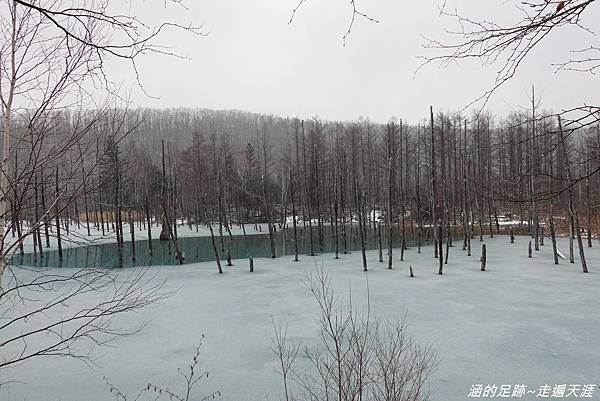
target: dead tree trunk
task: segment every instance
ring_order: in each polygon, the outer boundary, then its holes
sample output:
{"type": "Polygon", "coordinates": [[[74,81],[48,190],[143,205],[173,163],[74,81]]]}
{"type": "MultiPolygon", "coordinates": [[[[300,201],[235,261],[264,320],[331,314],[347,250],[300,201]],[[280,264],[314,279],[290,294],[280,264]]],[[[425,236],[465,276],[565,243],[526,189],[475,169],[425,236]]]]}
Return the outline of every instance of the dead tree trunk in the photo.
{"type": "MultiPolygon", "coordinates": [[[[207,225],[208,225],[211,237],[211,241],[219,275],[223,273],[221,265],[220,257],[217,245],[216,244],[214,233],[212,226],[212,222],[210,221],[209,216],[204,197],[203,196],[202,201],[203,207],[207,225]]],[[[251,269],[252,267],[252,261],[251,263],[251,269]]]]}
{"type": "Polygon", "coordinates": [[[88,238],[91,234],[90,233],[89,215],[87,195],[86,180],[85,168],[84,163],[83,155],[80,143],[78,140],[77,144],[79,152],[82,172],[82,178],[84,201],[85,213],[87,232],[88,238]]]}
{"type": "Polygon", "coordinates": [[[355,176],[354,183],[354,187],[355,197],[358,219],[358,224],[360,240],[362,258],[363,270],[366,271],[368,270],[367,266],[366,251],[365,234],[363,226],[364,224],[363,220],[362,205],[362,192],[359,193],[358,184],[358,180],[355,176]]]}
{"type": "Polygon", "coordinates": [[[292,208],[293,225],[294,245],[294,261],[297,262],[299,261],[298,254],[298,245],[297,224],[297,220],[295,202],[295,192],[294,194],[295,183],[292,179],[292,174],[290,168],[290,185],[292,208]]]}
{"type": "MultiPolygon", "coordinates": [[[[34,211],[35,215],[34,216],[36,222],[40,222],[39,217],[38,194],[38,177],[37,173],[35,174],[34,193],[35,206],[34,211]]],[[[34,235],[37,239],[38,252],[42,260],[44,256],[42,244],[40,224],[39,223],[35,230],[34,235]]]]}
{"type": "MultiPolygon", "coordinates": [[[[161,143],[162,148],[162,172],[161,195],[161,203],[164,205],[167,201],[167,195],[166,180],[167,182],[165,159],[165,146],[164,139],[161,143]]],[[[162,241],[166,241],[170,239],[169,231],[171,231],[169,219],[167,213],[168,208],[164,207],[163,208],[162,226],[159,238],[162,241]]]]}
{"type": "Polygon", "coordinates": [[[334,243],[335,253],[335,259],[339,259],[339,216],[338,193],[339,189],[338,187],[336,175],[336,166],[334,166],[332,174],[332,178],[334,189],[334,193],[332,202],[333,202],[334,233],[334,237],[335,245],[334,243]]]}
{"type": "Polygon", "coordinates": [[[464,130],[463,153],[463,174],[464,196],[464,244],[463,251],[466,246],[467,250],[467,255],[471,257],[471,236],[469,220],[470,214],[470,196],[468,182],[469,169],[470,163],[470,159],[467,155],[467,122],[465,119],[464,124],[464,130]]]}
{"type": "Polygon", "coordinates": [[[130,227],[131,243],[132,262],[136,262],[136,255],[135,234],[135,229],[131,208],[129,208],[128,211],[128,218],[130,227]]]}
{"type": "Polygon", "coordinates": [[[433,230],[434,244],[434,257],[437,258],[439,253],[438,246],[438,242],[442,240],[438,236],[437,228],[436,209],[436,167],[435,148],[434,125],[433,107],[430,105],[430,113],[431,135],[431,169],[430,173],[431,191],[431,222],[433,230]]]}
{"type": "Polygon", "coordinates": [[[532,88],[532,142],[531,140],[532,154],[531,161],[532,165],[530,174],[531,178],[532,207],[533,211],[533,223],[535,246],[536,251],[540,250],[540,245],[539,241],[540,231],[539,217],[537,205],[536,181],[537,175],[537,168],[538,162],[536,135],[536,116],[535,91],[533,87],[532,88]]]}
{"type": "Polygon", "coordinates": [[[149,203],[148,196],[146,193],[145,200],[145,210],[147,222],[148,243],[149,256],[150,254],[151,258],[153,254],[152,243],[151,224],[151,220],[149,208],[149,203]]]}
{"type": "Polygon", "coordinates": [[[486,243],[482,244],[482,248],[481,265],[481,271],[486,271],[486,243]]]}
{"type": "Polygon", "coordinates": [[[306,148],[306,144],[304,126],[304,121],[302,121],[301,124],[302,144],[303,148],[303,164],[304,186],[304,195],[306,207],[309,226],[310,250],[310,256],[314,256],[314,240],[312,227],[311,206],[310,196],[308,184],[308,174],[307,165],[306,148]]]}
{"type": "Polygon", "coordinates": [[[586,188],[586,192],[587,214],[587,243],[588,247],[592,247],[592,215],[591,194],[590,187],[589,178],[586,178],[585,182],[586,188]]]}
{"type": "Polygon", "coordinates": [[[419,125],[417,133],[417,158],[415,188],[416,205],[417,215],[417,251],[420,255],[421,251],[422,231],[423,226],[422,221],[421,201],[420,192],[420,179],[421,173],[420,160],[421,126],[419,125]]]}
{"type": "Polygon", "coordinates": [[[383,247],[381,231],[381,223],[379,222],[378,221],[377,226],[378,244],[378,248],[379,262],[383,262],[383,247]]]}
{"type": "Polygon", "coordinates": [[[559,263],[556,240],[554,222],[553,210],[553,206],[551,203],[550,208],[550,214],[549,218],[550,232],[553,251],[554,262],[557,266],[559,263]]]}
{"type": "Polygon", "coordinates": [[[266,191],[265,177],[264,174],[261,178],[262,182],[262,188],[264,203],[265,213],[265,217],[266,217],[269,230],[269,234],[271,253],[271,258],[276,258],[276,252],[275,241],[272,223],[271,219],[270,208],[266,191]]]}
{"type": "Polygon", "coordinates": [[[63,253],[61,236],[60,219],[60,213],[59,200],[60,196],[59,187],[59,174],[58,167],[56,167],[55,176],[55,215],[56,233],[58,253],[59,257],[59,261],[62,262],[63,258],[63,253]]]}
{"type": "Polygon", "coordinates": [[[570,263],[575,263],[574,256],[574,246],[573,242],[574,236],[574,220],[572,215],[570,211],[571,211],[571,206],[569,200],[569,253],[570,263]]]}
{"type": "Polygon", "coordinates": [[[388,256],[388,269],[393,269],[393,223],[392,219],[393,213],[393,177],[394,151],[393,146],[394,142],[393,131],[393,127],[388,124],[387,129],[388,139],[387,137],[388,146],[387,154],[388,158],[387,169],[387,185],[388,183],[386,222],[387,226],[388,256]]]}
{"type": "MultiPolygon", "coordinates": [[[[41,200],[42,210],[46,212],[45,195],[45,186],[44,175],[43,171],[39,174],[41,174],[40,180],[41,190],[41,200]]],[[[48,248],[50,247],[50,243],[49,228],[48,219],[47,217],[43,217],[44,227],[45,243],[45,247],[48,248]]]]}
{"type": "Polygon", "coordinates": [[[438,246],[439,250],[438,249],[439,255],[439,265],[438,274],[441,275],[443,274],[443,259],[444,261],[443,252],[443,241],[441,240],[442,236],[442,229],[443,231],[442,225],[438,225],[438,231],[437,235],[438,237],[438,241],[436,242],[436,246],[438,246]]]}
{"type": "Polygon", "coordinates": [[[399,135],[399,156],[398,160],[399,164],[399,194],[401,205],[401,221],[402,225],[400,243],[400,261],[404,261],[404,253],[406,246],[406,225],[405,223],[406,209],[404,185],[404,157],[403,134],[404,136],[403,127],[403,122],[404,121],[400,120],[399,135]]]}
{"type": "Polygon", "coordinates": [[[583,273],[588,273],[588,270],[586,261],[584,251],[578,212],[574,205],[574,201],[571,172],[570,171],[570,162],[565,141],[562,130],[562,122],[559,114],[558,119],[560,140],[561,140],[563,152],[568,189],[569,199],[569,211],[574,227],[575,233],[577,237],[579,252],[583,273]]]}
{"type": "MultiPolygon", "coordinates": [[[[554,198],[552,197],[550,200],[550,210],[549,221],[550,233],[552,245],[553,252],[554,262],[557,266],[559,264],[559,260],[556,240],[554,220],[554,198]]],[[[553,196],[554,193],[554,175],[553,166],[554,152],[553,150],[549,152],[550,162],[549,161],[550,170],[550,191],[553,196]]],[[[551,138],[552,141],[552,135],[551,138]]]]}

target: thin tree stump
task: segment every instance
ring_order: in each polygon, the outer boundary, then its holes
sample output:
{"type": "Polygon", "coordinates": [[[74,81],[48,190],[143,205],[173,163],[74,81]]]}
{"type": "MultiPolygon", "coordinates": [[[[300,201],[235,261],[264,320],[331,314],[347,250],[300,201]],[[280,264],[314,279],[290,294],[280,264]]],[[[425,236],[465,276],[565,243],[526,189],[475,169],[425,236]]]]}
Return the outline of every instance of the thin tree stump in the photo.
{"type": "Polygon", "coordinates": [[[227,261],[227,265],[225,265],[229,267],[233,266],[231,259],[231,253],[229,249],[228,248],[226,255],[227,261]]]}
{"type": "Polygon", "coordinates": [[[486,244],[482,244],[482,248],[481,265],[481,271],[486,271],[486,244]]]}

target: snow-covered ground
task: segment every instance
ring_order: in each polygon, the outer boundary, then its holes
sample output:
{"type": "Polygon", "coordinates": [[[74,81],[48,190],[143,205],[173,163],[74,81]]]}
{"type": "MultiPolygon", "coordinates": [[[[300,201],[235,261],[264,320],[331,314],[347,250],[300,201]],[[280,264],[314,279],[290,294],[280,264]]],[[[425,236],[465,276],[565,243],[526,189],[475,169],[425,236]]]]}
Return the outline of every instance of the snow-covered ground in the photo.
{"type": "MultiPolygon", "coordinates": [[[[411,335],[438,350],[440,365],[432,381],[434,401],[466,400],[472,384],[525,384],[532,390],[546,384],[600,384],[600,296],[600,247],[586,248],[590,273],[582,274],[579,263],[554,265],[549,241],[531,260],[527,258],[528,237],[516,237],[516,244],[510,244],[506,235],[490,239],[486,237],[488,271],[482,273],[479,268],[480,244],[473,240],[473,256],[469,258],[457,247],[453,247],[443,276],[437,275],[437,261],[432,256],[432,247],[425,247],[420,255],[413,249],[407,251],[404,262],[399,262],[399,252],[395,252],[395,268],[390,271],[377,261],[377,251],[368,252],[370,301],[373,312],[387,318],[402,318],[406,312],[411,335]],[[413,267],[416,277],[408,278],[408,265],[413,267]]],[[[0,400],[87,401],[114,399],[104,384],[103,376],[132,398],[149,382],[175,388],[181,382],[176,369],[188,365],[201,333],[207,337],[201,352],[201,367],[211,374],[198,389],[201,395],[220,389],[224,401],[280,400],[282,386],[276,370],[277,362],[272,352],[272,319],[288,322],[291,341],[312,342],[316,339],[317,308],[303,283],[305,276],[321,264],[332,273],[332,282],[339,298],[346,299],[351,287],[354,304],[366,300],[365,274],[362,270],[359,251],[336,260],[327,254],[293,263],[287,258],[255,260],[255,272],[249,274],[246,261],[239,261],[222,275],[217,274],[213,263],[201,263],[167,268],[153,267],[152,271],[165,278],[167,289],[176,290],[176,294],[157,305],[117,321],[123,327],[142,322],[149,322],[140,334],[117,339],[110,348],[102,349],[95,370],[88,369],[82,362],[61,358],[35,360],[7,372],[11,376],[0,379],[20,381],[0,389],[0,400]]],[[[567,240],[560,238],[560,250],[568,254],[567,240]]],[[[522,398],[535,400],[535,393],[522,398]]],[[[600,398],[597,388],[593,399],[600,398]]]]}

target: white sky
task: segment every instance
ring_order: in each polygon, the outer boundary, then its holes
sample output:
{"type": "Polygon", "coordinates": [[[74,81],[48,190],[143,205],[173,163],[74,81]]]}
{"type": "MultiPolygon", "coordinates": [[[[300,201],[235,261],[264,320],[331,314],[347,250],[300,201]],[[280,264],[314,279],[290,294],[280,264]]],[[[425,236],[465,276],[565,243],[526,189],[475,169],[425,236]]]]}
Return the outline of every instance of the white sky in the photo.
{"type": "MultiPolygon", "coordinates": [[[[123,81],[126,88],[131,87],[135,105],[151,107],[198,107],[216,109],[234,109],[304,118],[318,115],[323,119],[352,120],[362,116],[384,123],[393,115],[415,123],[426,117],[430,103],[438,110],[458,110],[482,94],[492,83],[494,70],[473,62],[441,69],[433,64],[413,76],[420,63],[418,55],[433,54],[422,48],[422,35],[442,40],[450,38],[443,29],[452,27],[452,20],[439,15],[440,0],[357,0],[360,10],[381,21],[377,24],[358,19],[344,48],[341,38],[352,14],[347,0],[308,0],[291,24],[287,24],[297,0],[187,0],[188,11],[154,0],[137,0],[132,7],[140,18],[150,21],[164,19],[196,24],[205,22],[206,38],[180,32],[163,36],[163,42],[192,59],[186,60],[157,56],[146,56],[139,62],[144,86],[156,99],[145,96],[133,85],[129,68],[124,63],[113,66],[117,80],[123,81]]],[[[487,109],[503,114],[527,103],[531,85],[535,85],[545,107],[556,110],[587,102],[599,103],[600,82],[596,76],[570,72],[556,73],[551,64],[569,59],[569,51],[596,43],[598,39],[571,27],[552,35],[522,66],[518,77],[496,93],[487,109]]],[[[474,17],[510,21],[519,17],[515,0],[448,0],[448,6],[474,17]]],[[[592,5],[584,21],[591,29],[600,28],[600,8],[598,2],[592,5]]]]}

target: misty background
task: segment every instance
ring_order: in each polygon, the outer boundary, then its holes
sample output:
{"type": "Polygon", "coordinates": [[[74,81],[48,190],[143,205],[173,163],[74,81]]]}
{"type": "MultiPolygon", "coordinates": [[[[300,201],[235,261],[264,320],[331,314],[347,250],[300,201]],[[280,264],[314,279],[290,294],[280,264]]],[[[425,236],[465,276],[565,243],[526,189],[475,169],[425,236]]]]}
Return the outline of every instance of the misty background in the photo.
{"type": "MultiPolygon", "coordinates": [[[[375,0],[358,2],[359,10],[380,21],[376,24],[358,17],[344,47],[342,39],[353,13],[347,1],[307,1],[299,10],[291,24],[290,17],[299,0],[211,0],[186,2],[187,10],[171,3],[133,0],[129,6],[142,19],[150,22],[166,20],[203,27],[204,36],[172,31],[163,36],[162,44],[186,58],[179,59],[148,54],[138,60],[141,81],[147,94],[134,83],[133,71],[122,61],[112,60],[111,72],[116,82],[127,82],[123,89],[130,91],[133,106],[160,108],[177,107],[197,107],[215,109],[232,109],[302,118],[318,117],[329,120],[355,120],[361,116],[383,123],[394,115],[415,123],[427,116],[428,105],[432,104],[439,110],[462,109],[492,86],[496,69],[484,66],[477,59],[444,68],[431,64],[416,72],[422,61],[421,56],[434,56],[436,52],[422,47],[428,38],[449,42],[453,39],[446,31],[458,28],[451,18],[440,15],[441,0],[404,1],[375,0]]],[[[564,27],[539,44],[520,67],[519,74],[496,92],[486,108],[502,115],[529,105],[530,86],[535,85],[542,107],[557,110],[597,100],[598,87],[590,84],[588,74],[557,70],[552,64],[568,61],[571,49],[588,47],[595,37],[574,27],[564,27]]],[[[510,22],[521,18],[520,11],[506,2],[447,1],[446,10],[457,8],[460,13],[474,18],[510,22]]],[[[593,30],[600,20],[600,10],[592,5],[582,24],[593,30]]]]}

